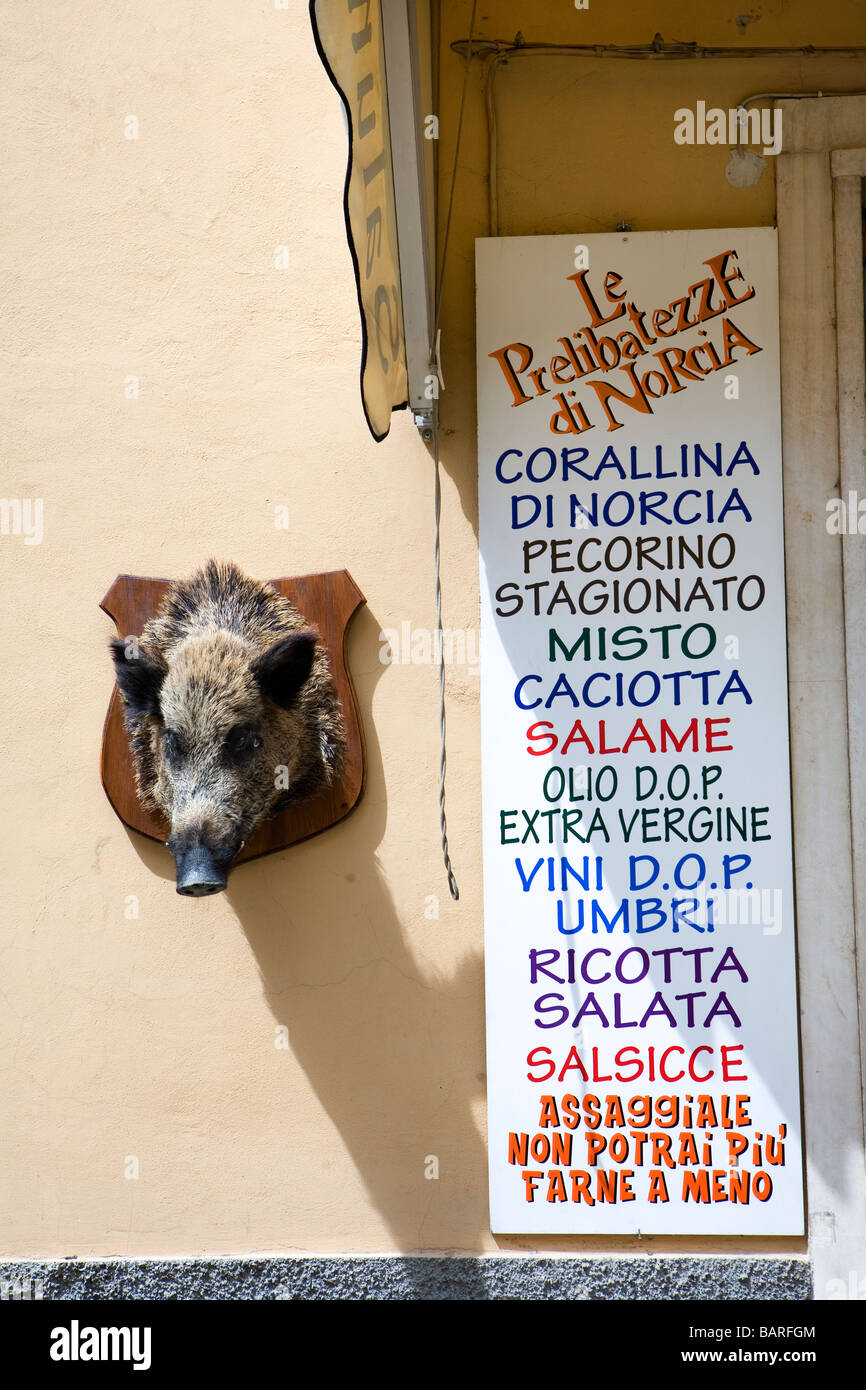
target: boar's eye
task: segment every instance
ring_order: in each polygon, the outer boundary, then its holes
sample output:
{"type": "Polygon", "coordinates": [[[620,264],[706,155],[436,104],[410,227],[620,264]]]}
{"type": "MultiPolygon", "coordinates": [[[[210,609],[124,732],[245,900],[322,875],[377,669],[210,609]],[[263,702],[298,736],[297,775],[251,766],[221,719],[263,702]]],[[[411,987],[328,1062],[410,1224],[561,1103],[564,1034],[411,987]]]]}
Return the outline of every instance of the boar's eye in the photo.
{"type": "Polygon", "coordinates": [[[261,747],[262,741],[258,734],[248,725],[237,725],[232,728],[226,737],[223,750],[225,758],[230,761],[240,761],[250,757],[255,750],[261,747]]]}
{"type": "Polygon", "coordinates": [[[165,732],[165,754],[168,761],[175,764],[179,763],[183,760],[186,751],[180,734],[176,731],[168,728],[165,732]]]}

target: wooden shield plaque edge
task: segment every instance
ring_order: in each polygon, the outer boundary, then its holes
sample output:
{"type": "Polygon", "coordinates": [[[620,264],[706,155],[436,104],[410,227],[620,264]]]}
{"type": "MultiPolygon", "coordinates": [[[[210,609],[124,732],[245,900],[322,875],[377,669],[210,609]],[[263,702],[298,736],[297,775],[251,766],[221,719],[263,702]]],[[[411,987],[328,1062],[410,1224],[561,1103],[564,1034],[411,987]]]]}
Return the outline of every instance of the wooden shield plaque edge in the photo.
{"type": "MultiPolygon", "coordinates": [[[[332,828],[354,811],[363,794],[366,780],[366,758],[363,733],[356,696],[346,658],[349,625],[366,598],[346,570],[334,570],[265,581],[287,598],[316,629],[330,657],[332,675],[342,709],[346,738],[346,755],[343,773],[334,786],[262,823],[233,861],[235,865],[281,851],[332,828]],[[302,591],[308,587],[330,588],[329,609],[340,623],[329,639],[317,612],[310,613],[302,591]]],[[[114,685],[103,725],[100,755],[100,779],[107,798],[116,816],[127,828],[153,842],[164,844],[168,828],[159,816],[144,809],[137,795],[130,748],[119,693],[114,685]],[[118,805],[122,788],[126,788],[127,814],[118,805]]],[[[154,592],[149,610],[136,624],[138,633],[155,611],[172,580],[124,573],[117,575],[98,606],[113,620],[119,637],[127,636],[111,606],[123,607],[118,601],[122,588],[151,586],[154,592]]]]}

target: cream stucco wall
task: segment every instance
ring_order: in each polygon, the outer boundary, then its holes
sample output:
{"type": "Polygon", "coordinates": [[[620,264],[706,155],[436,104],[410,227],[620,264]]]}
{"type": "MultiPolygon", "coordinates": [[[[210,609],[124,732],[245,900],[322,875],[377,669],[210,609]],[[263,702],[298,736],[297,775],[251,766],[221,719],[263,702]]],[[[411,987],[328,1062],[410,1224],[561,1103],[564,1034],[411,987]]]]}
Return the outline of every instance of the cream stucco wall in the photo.
{"type": "MultiPolygon", "coordinates": [[[[693,1249],[689,1241],[495,1241],[487,1230],[477,676],[464,665],[449,669],[449,832],[462,898],[450,902],[438,847],[438,676],[433,666],[379,662],[380,629],[433,626],[431,460],[404,412],[378,447],[367,434],[358,398],[359,321],[340,205],[346,142],[340,106],[314,51],[305,4],[107,4],[5,5],[0,120],[9,140],[2,221],[4,497],[43,499],[44,540],[1,535],[3,675],[3,1016],[0,1243],[5,1255],[538,1248],[693,1249]],[[105,645],[114,628],[97,605],[117,572],[181,576],[215,553],[262,577],[347,567],[367,597],[348,649],[368,742],[366,798],[346,822],[317,839],[235,871],[227,895],[197,901],[176,897],[168,854],[123,830],[98,780],[99,736],[113,680],[105,645]],[[289,531],[275,527],[275,507],[289,507],[289,531]],[[275,269],[276,247],[288,246],[288,269],[275,269]],[[438,1157],[439,1180],[425,1178],[428,1155],[438,1157]],[[138,117],[138,139],[124,138],[127,117],[138,117]]],[[[772,167],[753,190],[734,191],[724,180],[725,150],[674,148],[671,111],[701,98],[724,107],[757,90],[853,89],[866,81],[851,60],[795,59],[704,65],[518,60],[499,77],[501,233],[610,230],[624,217],[637,229],[772,222],[772,167]]],[[[443,576],[447,627],[474,629],[477,621],[472,239],[487,232],[486,137],[479,71],[472,70],[444,303],[443,576]]],[[[577,13],[566,2],[503,0],[478,22],[483,35],[559,41],[646,42],[656,33],[708,43],[866,43],[862,5],[770,4],[740,36],[735,7],[616,1],[577,13]]],[[[449,44],[467,35],[471,0],[442,3],[440,177],[447,192],[462,66],[449,44]]],[[[698,1248],[800,1249],[798,1242],[730,1240],[698,1248]]]]}
{"type": "MultiPolygon", "coordinates": [[[[341,109],[313,47],[306,5],[172,4],[6,5],[2,124],[11,141],[2,218],[4,497],[44,499],[44,541],[0,537],[3,574],[4,828],[2,1250],[37,1254],[376,1249],[472,1244],[483,1231],[482,1027],[474,676],[455,671],[450,789],[455,853],[464,897],[452,907],[438,852],[438,678],[432,666],[380,664],[378,631],[404,622],[432,627],[432,478],[427,454],[404,411],[382,446],[370,439],[359,404],[359,319],[341,206],[346,144],[341,109]],[[235,872],[227,896],[195,903],[175,895],[168,853],[126,833],[98,783],[99,742],[112,679],[106,644],[114,628],[97,605],[117,572],[181,576],[214,553],[261,577],[347,567],[368,599],[351,632],[350,659],[367,735],[367,795],[352,818],[320,838],[235,872]],[[424,1159],[437,1153],[444,1178],[425,1181],[424,1159]],[[275,529],[275,507],[289,507],[289,531],[275,529]],[[289,269],[273,268],[277,246],[289,247],[289,269]],[[140,121],[139,139],[123,138],[127,115],[140,121]],[[276,1026],[289,1028],[289,1050],[275,1048],[276,1026]],[[125,399],[125,380],[140,377],[139,399],[125,399]],[[423,916],[431,894],[441,901],[438,921],[423,916]],[[138,920],[125,919],[128,894],[139,898],[138,920]],[[128,1155],[139,1159],[139,1179],[124,1178],[128,1155]]],[[[471,576],[474,537],[468,521],[449,519],[449,566],[471,576]]],[[[455,608],[469,621],[471,595],[455,608]]]]}

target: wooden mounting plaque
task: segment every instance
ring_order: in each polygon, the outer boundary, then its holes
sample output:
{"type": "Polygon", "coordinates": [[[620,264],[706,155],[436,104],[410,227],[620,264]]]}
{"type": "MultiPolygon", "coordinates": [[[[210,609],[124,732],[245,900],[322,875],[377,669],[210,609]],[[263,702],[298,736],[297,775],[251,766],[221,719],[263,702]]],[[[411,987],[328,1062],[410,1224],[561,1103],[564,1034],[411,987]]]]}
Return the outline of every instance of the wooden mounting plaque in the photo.
{"type": "MultiPolygon", "coordinates": [[[[352,812],[363,792],[365,772],[363,735],[355,696],[346,663],[345,642],[350,621],[365,599],[346,570],[271,580],[271,585],[291,602],[310,625],[316,628],[330,658],[332,676],[342,709],[346,738],[345,766],[340,780],[332,787],[262,823],[235,858],[236,864],[279,850],[326,830],[352,812]]],[[[101,754],[101,782],[114,811],[126,826],[154,840],[165,842],[170,828],[162,817],[143,808],[137,793],[131,753],[118,688],[114,686],[104,726],[101,754]]],[[[139,633],[154,615],[171,581],[125,574],[116,578],[99,605],[114,621],[120,638],[139,633]]]]}

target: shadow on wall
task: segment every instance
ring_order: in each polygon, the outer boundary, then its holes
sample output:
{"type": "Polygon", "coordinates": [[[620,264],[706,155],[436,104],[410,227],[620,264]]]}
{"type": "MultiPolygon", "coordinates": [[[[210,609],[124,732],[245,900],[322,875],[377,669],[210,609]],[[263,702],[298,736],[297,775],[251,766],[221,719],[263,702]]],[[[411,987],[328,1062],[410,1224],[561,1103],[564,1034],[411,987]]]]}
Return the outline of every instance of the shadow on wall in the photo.
{"type": "MultiPolygon", "coordinates": [[[[479,952],[464,954],[451,976],[438,975],[406,946],[403,927],[376,858],[387,817],[387,791],[372,709],[375,684],[388,668],[376,660],[365,670],[352,672],[366,747],[366,789],[357,809],[343,822],[306,842],[302,856],[291,848],[239,866],[229,875],[227,896],[256,956],[266,999],[277,1024],[287,1029],[288,1045],[341,1136],[374,1205],[388,1225],[396,1248],[407,1253],[479,1248],[488,1227],[486,1149],[470,1104],[485,1093],[483,961],[479,952]],[[431,1154],[438,1160],[439,1179],[424,1176],[431,1154]]],[[[174,863],[163,848],[127,828],[127,836],[146,869],[165,880],[165,891],[174,891],[174,863]]],[[[364,605],[352,623],[350,642],[356,651],[378,652],[380,625],[364,605]]],[[[441,897],[448,891],[436,841],[420,869],[441,897]]],[[[285,1115],[286,1149],[299,1129],[299,1114],[285,1115]]],[[[465,1296],[488,1297],[480,1280],[465,1296]]],[[[425,929],[435,934],[439,923],[424,921],[425,929]]],[[[435,796],[434,784],[418,793],[435,796]]],[[[419,883],[419,913],[425,893],[419,883]]]]}
{"type": "MultiPolygon", "coordinates": [[[[287,1028],[288,1044],[342,1138],[374,1204],[387,1223],[397,1248],[405,1252],[473,1247],[487,1227],[486,1152],[470,1103],[483,1089],[483,980],[480,954],[466,954],[451,977],[439,977],[411,952],[375,855],[387,822],[387,791],[372,713],[374,684],[386,668],[378,664],[355,683],[367,747],[367,788],[358,809],[341,825],[307,843],[315,849],[302,876],[291,850],[242,867],[229,878],[228,896],[256,956],[267,1000],[277,1023],[287,1028]],[[425,1178],[425,1161],[430,1154],[438,1158],[440,1179],[425,1178]]],[[[380,626],[364,608],[353,624],[353,644],[375,651],[380,626]]],[[[298,1126],[297,1113],[285,1115],[287,1145],[298,1126]]]]}

